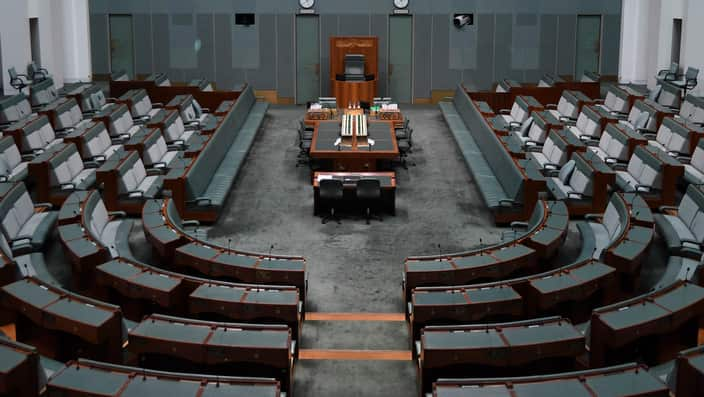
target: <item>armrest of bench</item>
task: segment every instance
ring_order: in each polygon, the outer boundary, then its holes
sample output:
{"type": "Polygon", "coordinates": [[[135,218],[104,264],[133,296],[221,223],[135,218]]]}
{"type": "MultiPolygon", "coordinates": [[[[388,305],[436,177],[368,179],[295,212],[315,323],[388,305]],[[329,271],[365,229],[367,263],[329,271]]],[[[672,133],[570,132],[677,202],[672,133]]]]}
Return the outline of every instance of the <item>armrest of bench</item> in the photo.
{"type": "Polygon", "coordinates": [[[502,199],[500,200],[499,201],[499,205],[502,207],[512,207],[516,205],[516,203],[514,200],[510,199],[502,199]]]}

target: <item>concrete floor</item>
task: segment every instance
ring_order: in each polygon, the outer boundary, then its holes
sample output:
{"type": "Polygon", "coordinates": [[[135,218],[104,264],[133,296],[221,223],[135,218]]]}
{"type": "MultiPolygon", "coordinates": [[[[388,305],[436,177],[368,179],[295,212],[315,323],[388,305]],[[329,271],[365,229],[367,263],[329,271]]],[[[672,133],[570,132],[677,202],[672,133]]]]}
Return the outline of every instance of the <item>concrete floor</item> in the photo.
{"type": "MultiPolygon", "coordinates": [[[[208,238],[226,246],[229,238],[233,247],[244,250],[306,256],[309,285],[307,303],[307,312],[369,312],[402,313],[405,308],[401,288],[403,259],[408,256],[465,250],[478,245],[480,237],[487,244],[499,241],[501,229],[495,227],[438,108],[434,106],[404,106],[404,114],[410,118],[416,144],[411,158],[418,165],[397,171],[397,215],[369,225],[360,217],[345,217],[340,225],[333,223],[322,225],[319,218],[313,216],[313,195],[308,167],[295,168],[298,151],[296,129],[305,109],[295,106],[272,106],[217,223],[208,229],[208,238]]],[[[294,386],[296,396],[411,396],[416,394],[415,367],[413,361],[298,361],[296,368],[294,386]]],[[[305,349],[342,349],[409,350],[409,337],[405,322],[356,322],[306,321],[299,345],[305,349]]],[[[150,262],[150,251],[138,221],[131,234],[131,246],[137,258],[150,262]]],[[[569,263],[579,249],[579,234],[574,229],[554,263],[569,263]]],[[[52,272],[65,282],[68,278],[66,261],[61,258],[61,248],[52,247],[50,251],[52,272]]],[[[663,265],[660,255],[661,243],[656,243],[657,261],[648,261],[644,274],[648,280],[658,278],[663,265]]]]}

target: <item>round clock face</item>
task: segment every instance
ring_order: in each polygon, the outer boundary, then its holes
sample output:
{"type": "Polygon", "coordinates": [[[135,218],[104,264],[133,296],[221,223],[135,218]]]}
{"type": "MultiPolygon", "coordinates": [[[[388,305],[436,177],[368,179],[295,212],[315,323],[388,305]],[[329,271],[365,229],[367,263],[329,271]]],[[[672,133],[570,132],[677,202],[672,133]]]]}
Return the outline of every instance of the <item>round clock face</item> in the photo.
{"type": "Polygon", "coordinates": [[[302,8],[306,8],[307,9],[313,7],[315,3],[315,0],[299,0],[299,3],[302,8]]]}
{"type": "Polygon", "coordinates": [[[395,7],[400,8],[405,8],[408,6],[409,2],[409,0],[394,0],[394,3],[395,7]]]}

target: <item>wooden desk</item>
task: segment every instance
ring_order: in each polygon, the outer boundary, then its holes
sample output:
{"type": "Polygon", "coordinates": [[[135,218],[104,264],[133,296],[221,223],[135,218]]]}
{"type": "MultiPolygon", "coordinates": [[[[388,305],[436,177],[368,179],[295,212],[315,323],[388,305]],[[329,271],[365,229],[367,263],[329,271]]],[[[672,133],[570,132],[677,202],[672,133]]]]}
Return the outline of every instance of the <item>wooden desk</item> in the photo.
{"type": "Polygon", "coordinates": [[[314,191],[314,216],[322,212],[323,207],[319,197],[319,181],[326,178],[343,180],[344,193],[343,200],[351,204],[356,201],[355,193],[356,183],[359,179],[378,179],[381,184],[381,201],[383,210],[395,216],[396,177],[394,172],[363,172],[355,173],[333,172],[315,172],[313,185],[314,191]]]}
{"type": "Polygon", "coordinates": [[[400,156],[393,123],[389,121],[370,121],[368,129],[368,137],[375,141],[375,145],[370,147],[358,146],[357,137],[353,137],[352,146],[335,146],[334,144],[340,133],[340,124],[336,121],[321,121],[315,126],[310,153],[310,158],[332,160],[332,170],[347,172],[366,172],[377,171],[377,160],[393,160],[400,156]]]}
{"type": "MultiPolygon", "coordinates": [[[[314,127],[319,121],[340,121],[340,115],[341,113],[338,109],[333,111],[307,111],[304,117],[304,122],[306,126],[314,127]]],[[[379,112],[375,114],[368,114],[368,121],[389,121],[393,122],[395,128],[403,128],[405,118],[402,112],[379,112]]]]}
{"type": "Polygon", "coordinates": [[[377,91],[377,78],[373,80],[367,81],[342,81],[334,79],[331,80],[332,86],[332,95],[337,98],[337,103],[338,107],[346,107],[351,103],[366,102],[370,104],[372,103],[377,91]]]}

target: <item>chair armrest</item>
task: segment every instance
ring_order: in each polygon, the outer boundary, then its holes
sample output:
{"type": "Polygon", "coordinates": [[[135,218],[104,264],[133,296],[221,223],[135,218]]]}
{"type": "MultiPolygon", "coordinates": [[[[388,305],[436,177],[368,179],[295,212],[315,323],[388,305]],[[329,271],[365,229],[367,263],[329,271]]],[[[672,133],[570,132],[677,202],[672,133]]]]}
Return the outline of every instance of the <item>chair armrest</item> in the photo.
{"type": "Polygon", "coordinates": [[[542,148],[538,146],[534,145],[528,145],[528,142],[526,142],[526,147],[525,149],[529,152],[533,152],[537,153],[542,151],[542,148]]]}
{"type": "Polygon", "coordinates": [[[87,161],[84,163],[84,167],[87,168],[96,168],[100,167],[100,163],[99,163],[95,161],[87,161]]]}
{"type": "Polygon", "coordinates": [[[569,192],[567,195],[568,198],[582,199],[584,197],[581,193],[575,192],[569,192]]]}
{"type": "Polygon", "coordinates": [[[162,108],[166,105],[165,104],[160,102],[155,102],[157,103],[152,103],[152,108],[162,108]]]}
{"type": "Polygon", "coordinates": [[[524,142],[524,146],[529,150],[530,150],[530,148],[542,147],[542,144],[538,142],[530,140],[528,140],[524,142]]]}
{"type": "Polygon", "coordinates": [[[658,207],[658,209],[660,212],[673,211],[678,211],[678,207],[674,206],[662,206],[658,207]]]}
{"type": "Polygon", "coordinates": [[[195,199],[188,202],[193,203],[194,203],[197,205],[209,205],[213,202],[212,201],[210,198],[206,197],[199,197],[195,199]]]}
{"type": "Polygon", "coordinates": [[[601,222],[602,218],[603,220],[603,215],[601,214],[586,214],[584,217],[585,220],[592,221],[596,221],[601,222]]]}
{"type": "Polygon", "coordinates": [[[99,162],[103,162],[107,159],[105,155],[101,154],[101,155],[92,156],[91,161],[99,162]]]}
{"type": "Polygon", "coordinates": [[[529,226],[530,225],[526,222],[516,221],[510,223],[510,227],[513,229],[520,228],[527,229],[529,226]]]}
{"type": "Polygon", "coordinates": [[[637,128],[636,131],[643,135],[645,137],[649,139],[655,139],[657,135],[656,131],[644,128],[637,128]]]}
{"type": "Polygon", "coordinates": [[[560,169],[562,167],[558,164],[552,163],[546,163],[543,168],[546,170],[550,170],[552,171],[560,169]]]}
{"type": "Polygon", "coordinates": [[[186,221],[182,221],[181,223],[183,227],[196,227],[200,226],[200,222],[197,220],[184,220],[186,221]]]}
{"type": "Polygon", "coordinates": [[[650,193],[651,191],[656,190],[651,186],[649,186],[637,184],[635,187],[636,191],[639,192],[650,193]]]}
{"type": "Polygon", "coordinates": [[[182,144],[171,144],[167,145],[167,151],[178,151],[182,149],[183,149],[184,145],[182,144]]]}
{"type": "Polygon", "coordinates": [[[65,183],[60,185],[61,190],[70,190],[75,189],[75,184],[73,183],[65,183]]]}
{"type": "Polygon", "coordinates": [[[614,162],[609,164],[607,161],[607,164],[611,165],[614,169],[619,171],[623,171],[627,170],[627,166],[626,164],[618,163],[614,162]]]}
{"type": "Polygon", "coordinates": [[[2,183],[7,182],[9,178],[8,177],[7,175],[0,175],[0,183],[2,183]]]}
{"type": "Polygon", "coordinates": [[[147,175],[150,176],[162,175],[163,173],[164,172],[160,169],[151,168],[147,170],[146,171],[147,175]]]}
{"type": "Polygon", "coordinates": [[[212,113],[210,112],[212,111],[208,108],[201,108],[201,113],[206,114],[212,113]]]}
{"type": "Polygon", "coordinates": [[[510,109],[500,109],[499,112],[499,114],[505,115],[509,115],[511,111],[510,109]]]}
{"type": "Polygon", "coordinates": [[[557,109],[557,104],[547,104],[549,105],[545,106],[545,109],[553,109],[551,110],[557,109]]]}
{"type": "Polygon", "coordinates": [[[684,164],[688,164],[690,163],[692,158],[688,156],[677,156],[677,160],[680,162],[684,164]]]}
{"type": "Polygon", "coordinates": [[[592,102],[595,104],[603,104],[605,103],[605,99],[599,98],[600,99],[596,99],[592,102]]]}
{"type": "Polygon", "coordinates": [[[503,200],[499,200],[499,205],[503,207],[511,207],[516,205],[516,203],[514,200],[508,199],[501,199],[503,200]]]}
{"type": "Polygon", "coordinates": [[[127,213],[124,211],[110,211],[112,212],[108,212],[108,214],[110,217],[119,218],[123,218],[127,216],[127,213]]]}
{"type": "Polygon", "coordinates": [[[45,202],[42,202],[38,203],[34,203],[34,208],[40,208],[51,209],[53,208],[53,204],[45,202]]]}
{"type": "Polygon", "coordinates": [[[131,198],[140,198],[144,196],[144,192],[140,191],[132,191],[128,192],[128,197],[131,198]]]}
{"type": "Polygon", "coordinates": [[[33,160],[36,156],[37,155],[31,154],[24,154],[20,156],[23,161],[29,161],[33,160]]]}

